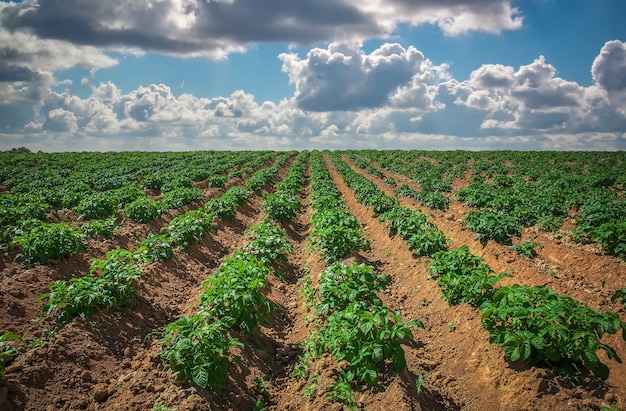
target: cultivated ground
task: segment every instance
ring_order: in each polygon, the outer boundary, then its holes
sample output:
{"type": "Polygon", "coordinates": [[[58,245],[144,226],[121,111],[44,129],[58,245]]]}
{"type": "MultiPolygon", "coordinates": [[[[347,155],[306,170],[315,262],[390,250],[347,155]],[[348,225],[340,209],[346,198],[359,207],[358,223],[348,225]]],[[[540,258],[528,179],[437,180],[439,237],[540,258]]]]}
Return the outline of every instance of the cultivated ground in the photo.
{"type": "MultiPolygon", "coordinates": [[[[103,309],[90,318],[78,318],[59,328],[50,317],[40,320],[42,303],[36,300],[53,281],[87,274],[91,258],[102,258],[107,251],[120,247],[132,249],[149,233],[156,233],[184,208],[144,225],[125,222],[112,240],[91,243],[86,251],[61,261],[50,261],[41,266],[25,267],[13,261],[15,254],[5,254],[0,262],[0,330],[12,330],[31,343],[19,347],[24,352],[9,361],[0,400],[0,410],[152,410],[254,409],[256,403],[272,410],[342,410],[342,406],[325,398],[333,376],[331,357],[313,362],[311,373],[319,375],[313,391],[303,396],[310,381],[290,375],[302,352],[300,344],[311,330],[303,297],[299,290],[306,275],[314,283],[327,266],[306,238],[311,234],[311,192],[308,183],[301,198],[302,210],[295,221],[283,225],[295,249],[279,276],[269,276],[265,294],[276,306],[266,325],[259,327],[252,336],[237,335],[246,345],[236,351],[242,361],[230,363],[230,374],[224,388],[214,393],[184,381],[179,383],[166,362],[159,357],[158,332],[168,323],[197,311],[201,284],[227,258],[246,244],[245,229],[258,223],[264,218],[260,193],[238,210],[234,220],[220,221],[216,232],[205,235],[202,242],[176,252],[173,261],[150,263],[137,283],[137,302],[130,308],[103,309]]],[[[426,328],[414,328],[414,338],[403,343],[409,367],[399,374],[390,369],[379,387],[361,387],[355,396],[361,409],[384,410],[546,410],[550,409],[599,410],[602,406],[626,409],[626,365],[607,360],[612,375],[605,381],[589,377],[586,386],[579,386],[549,370],[529,366],[522,361],[506,363],[501,347],[489,343],[488,333],[482,328],[480,311],[466,304],[451,307],[441,299],[441,288],[428,277],[428,257],[415,258],[401,236],[389,237],[386,226],[361,205],[328,160],[326,164],[350,212],[362,223],[372,248],[347,258],[345,264],[366,262],[392,278],[381,299],[406,320],[421,319],[426,328]]],[[[596,249],[568,242],[564,236],[525,229],[521,240],[533,239],[544,246],[532,260],[491,241],[484,246],[474,239],[474,234],[460,223],[469,207],[453,199],[447,212],[428,209],[407,198],[400,198],[400,205],[433,214],[432,220],[451,242],[450,248],[466,244],[472,253],[483,258],[494,271],[513,273],[502,284],[544,285],[598,309],[616,312],[626,321],[623,304],[610,302],[611,293],[625,285],[626,264],[620,259],[599,253],[596,249]]],[[[617,336],[608,336],[605,342],[614,347],[621,358],[626,358],[626,343],[617,336]]],[[[376,184],[390,196],[394,187],[345,161],[376,184]]],[[[204,188],[203,202],[226,190],[204,188]]],[[[402,176],[392,175],[400,183],[418,186],[402,176]]],[[[468,180],[458,179],[454,188],[465,186],[468,180]]],[[[237,179],[228,182],[227,187],[242,183],[237,179]]],[[[278,179],[284,177],[288,164],[279,174],[278,179]]]]}

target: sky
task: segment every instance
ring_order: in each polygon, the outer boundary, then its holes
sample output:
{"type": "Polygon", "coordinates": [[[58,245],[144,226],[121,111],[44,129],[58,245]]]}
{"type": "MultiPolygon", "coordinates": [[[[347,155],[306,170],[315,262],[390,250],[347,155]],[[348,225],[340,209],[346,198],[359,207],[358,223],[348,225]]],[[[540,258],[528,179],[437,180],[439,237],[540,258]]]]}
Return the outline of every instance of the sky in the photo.
{"type": "Polygon", "coordinates": [[[23,146],[33,151],[129,151],[361,149],[488,150],[626,150],[626,0],[74,0],[0,1],[0,151],[23,146]]]}

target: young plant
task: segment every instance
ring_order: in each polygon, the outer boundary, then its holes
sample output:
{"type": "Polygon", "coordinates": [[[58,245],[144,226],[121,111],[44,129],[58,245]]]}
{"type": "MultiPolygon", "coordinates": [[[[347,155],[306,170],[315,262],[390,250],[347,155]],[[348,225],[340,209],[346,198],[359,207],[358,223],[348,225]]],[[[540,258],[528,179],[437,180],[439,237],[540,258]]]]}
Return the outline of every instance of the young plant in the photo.
{"type": "Polygon", "coordinates": [[[10,341],[22,341],[22,338],[18,335],[12,332],[7,332],[0,336],[0,383],[3,379],[5,374],[5,362],[6,360],[19,354],[20,352],[17,348],[9,344],[10,341]]]}
{"type": "Polygon", "coordinates": [[[246,230],[246,234],[249,240],[250,240],[242,250],[254,256],[267,264],[279,261],[287,261],[287,253],[293,253],[293,247],[286,235],[285,230],[280,227],[276,226],[268,219],[264,219],[260,224],[251,227],[246,230]]]}
{"type": "Polygon", "coordinates": [[[472,211],[468,212],[467,216],[462,223],[472,230],[475,234],[475,239],[484,244],[490,239],[495,241],[500,244],[509,245],[512,243],[512,236],[521,236],[521,226],[515,218],[506,214],[485,209],[480,211],[472,211]]]}
{"type": "Polygon", "coordinates": [[[626,340],[626,326],[615,313],[597,311],[585,306],[568,296],[561,296],[546,287],[540,286],[534,287],[514,285],[501,288],[495,292],[491,301],[486,302],[481,308],[483,326],[490,334],[490,342],[502,345],[507,361],[525,360],[533,365],[546,366],[577,381],[580,373],[586,369],[602,379],[609,378],[609,369],[600,359],[596,353],[600,350],[605,351],[607,358],[622,362],[615,350],[601,341],[604,333],[615,334],[621,327],[622,337],[626,340]]]}
{"type": "Polygon", "coordinates": [[[97,238],[112,239],[116,229],[117,229],[115,216],[108,217],[110,218],[99,220],[94,220],[88,221],[82,224],[81,229],[83,238],[97,238]]]}
{"type": "Polygon", "coordinates": [[[363,232],[357,219],[351,214],[341,209],[333,208],[316,212],[313,216],[313,223],[315,230],[312,235],[313,245],[318,247],[324,259],[328,262],[339,261],[353,252],[356,252],[362,249],[369,249],[370,245],[363,232]]]}
{"type": "Polygon", "coordinates": [[[525,240],[523,243],[511,245],[510,249],[514,251],[519,255],[531,258],[535,257],[537,254],[535,248],[540,247],[538,248],[543,248],[542,244],[529,240],[525,240]]]}
{"type": "Polygon", "coordinates": [[[169,362],[170,368],[177,373],[177,381],[190,380],[200,387],[215,391],[222,386],[228,374],[229,359],[237,357],[230,353],[231,347],[236,346],[244,347],[242,343],[228,334],[229,327],[220,321],[202,312],[191,317],[183,317],[178,320],[167,325],[159,342],[162,348],[159,356],[169,362]]]}
{"type": "Polygon", "coordinates": [[[206,279],[202,286],[204,291],[200,298],[202,308],[212,317],[218,319],[229,327],[234,327],[243,332],[250,334],[258,323],[264,320],[266,315],[272,310],[273,306],[261,291],[266,284],[265,277],[270,274],[270,269],[261,261],[254,256],[237,251],[232,258],[226,259],[213,275],[206,279]]]}
{"type": "Polygon", "coordinates": [[[139,262],[136,255],[126,249],[117,249],[108,252],[104,260],[96,259],[92,260],[89,274],[83,277],[75,277],[68,281],[58,280],[49,285],[50,292],[38,297],[37,301],[46,300],[43,310],[46,315],[50,315],[56,312],[57,321],[61,323],[67,322],[74,316],[86,317],[92,315],[98,307],[112,307],[131,304],[134,298],[134,281],[140,278],[142,266],[139,262]]]}
{"type": "Polygon", "coordinates": [[[174,252],[172,246],[172,241],[170,237],[166,235],[161,235],[151,234],[142,241],[141,246],[136,253],[140,254],[145,262],[168,261],[174,257],[174,252]]]}
{"type": "Polygon", "coordinates": [[[503,273],[496,276],[489,266],[479,257],[472,254],[466,245],[462,246],[448,251],[441,251],[434,254],[430,263],[430,278],[437,278],[437,284],[441,286],[443,297],[451,305],[456,305],[460,303],[469,303],[479,308],[483,302],[490,300],[494,292],[494,285],[510,274],[503,273]]]}
{"type": "Polygon", "coordinates": [[[124,207],[123,212],[124,216],[137,223],[146,223],[160,216],[161,214],[161,208],[160,203],[153,200],[146,196],[143,196],[136,199],[124,207]]]}
{"type": "Polygon", "coordinates": [[[84,248],[82,241],[83,236],[80,228],[68,225],[70,224],[64,222],[60,223],[38,223],[29,228],[25,228],[21,235],[15,237],[12,244],[20,246],[22,250],[18,257],[26,257],[28,262],[35,262],[44,263],[50,259],[63,259],[74,253],[78,252],[84,248]]]}

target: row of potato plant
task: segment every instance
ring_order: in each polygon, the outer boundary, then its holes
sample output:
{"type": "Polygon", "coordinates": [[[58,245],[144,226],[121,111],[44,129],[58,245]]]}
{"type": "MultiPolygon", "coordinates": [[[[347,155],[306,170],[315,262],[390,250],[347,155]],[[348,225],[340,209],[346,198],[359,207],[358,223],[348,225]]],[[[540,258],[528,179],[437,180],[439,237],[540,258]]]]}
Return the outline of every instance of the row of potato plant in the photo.
{"type": "Polygon", "coordinates": [[[504,273],[496,275],[481,258],[471,254],[466,245],[452,250],[435,253],[430,264],[430,274],[442,288],[443,295],[450,305],[468,303],[481,310],[483,327],[490,333],[490,342],[502,346],[507,361],[525,360],[529,365],[551,368],[579,383],[583,381],[585,372],[590,372],[605,380],[609,375],[609,367],[599,359],[597,352],[603,350],[608,358],[621,362],[614,349],[601,341],[604,334],[615,334],[622,328],[622,337],[626,342],[626,325],[616,313],[595,310],[566,295],[560,295],[545,286],[512,285],[495,288],[497,283],[509,275],[504,273]]]}
{"type": "Polygon", "coordinates": [[[165,212],[182,207],[199,199],[203,193],[200,189],[193,187],[179,187],[165,193],[161,200],[153,200],[137,186],[130,185],[113,190],[121,194],[116,196],[105,193],[92,194],[85,197],[75,209],[80,214],[80,218],[91,220],[80,224],[63,222],[59,223],[48,223],[41,219],[17,220],[12,230],[13,238],[9,245],[13,247],[19,247],[21,251],[15,258],[22,259],[26,263],[44,263],[49,259],[62,259],[84,249],[84,240],[96,237],[111,239],[115,230],[117,219],[112,215],[121,204],[123,216],[137,223],[145,223],[160,216],[165,212]]]}
{"type": "Polygon", "coordinates": [[[429,221],[430,215],[399,206],[398,201],[395,197],[388,196],[371,181],[361,174],[355,171],[342,160],[339,154],[332,156],[333,163],[342,176],[346,183],[354,193],[356,200],[373,210],[374,216],[378,216],[381,222],[389,221],[388,229],[391,235],[399,234],[409,243],[410,249],[416,256],[430,255],[435,252],[446,249],[448,241],[442,231],[438,230],[435,224],[429,221]]]}
{"type": "MultiPolygon", "coordinates": [[[[493,240],[502,244],[511,245],[513,237],[519,237],[522,228],[534,226],[547,231],[555,231],[561,228],[565,218],[573,214],[576,226],[574,230],[568,233],[573,240],[584,243],[595,243],[607,254],[626,258],[626,203],[625,198],[626,179],[621,169],[625,160],[623,153],[510,152],[471,152],[393,151],[388,152],[368,151],[358,151],[359,156],[364,156],[390,171],[402,174],[412,178],[431,191],[440,191],[438,186],[426,182],[438,177],[442,181],[463,177],[462,173],[471,167],[470,186],[456,190],[454,197],[480,210],[469,213],[463,223],[476,233],[476,237],[481,241],[493,240]]],[[[415,198],[430,208],[425,199],[415,198]]],[[[404,194],[412,195],[411,191],[403,188],[404,194]]]]}
{"type": "MultiPolygon", "coordinates": [[[[146,264],[159,260],[170,260],[174,255],[173,247],[187,248],[194,242],[201,240],[203,236],[215,227],[214,218],[226,219],[233,218],[235,214],[235,209],[245,203],[252,192],[236,185],[228,190],[218,198],[208,201],[203,207],[189,211],[173,219],[168,227],[164,228],[162,234],[148,236],[134,252],[121,248],[108,252],[104,259],[92,259],[89,275],[53,282],[49,287],[51,291],[38,298],[45,301],[43,309],[45,315],[55,314],[58,321],[62,323],[77,315],[84,317],[90,315],[99,307],[130,305],[134,299],[134,282],[140,278],[142,269],[146,264]]],[[[275,168],[258,170],[251,178],[255,177],[254,187],[259,188],[269,183],[277,173],[275,168]]]]}
{"type": "Polygon", "coordinates": [[[71,209],[84,220],[106,217],[121,209],[128,207],[127,213],[133,218],[136,213],[133,208],[147,208],[150,213],[156,214],[152,203],[146,203],[147,193],[143,190],[156,189],[164,196],[157,209],[166,210],[175,208],[194,200],[193,196],[198,196],[197,190],[192,189],[192,183],[206,179],[210,186],[218,176],[224,182],[235,170],[250,173],[268,159],[271,153],[236,153],[199,152],[195,153],[179,153],[175,158],[173,153],[137,153],[133,156],[128,153],[101,153],[97,156],[86,153],[43,153],[0,156],[0,162],[14,164],[15,168],[4,178],[1,184],[11,190],[0,194],[0,242],[9,242],[14,236],[15,230],[21,229],[21,221],[35,219],[46,222],[48,214],[71,209]],[[161,176],[161,184],[156,184],[150,179],[155,175],[161,176]],[[134,200],[140,200],[138,204],[130,205],[134,200]],[[66,162],[57,161],[68,157],[66,162]]]}
{"type": "Polygon", "coordinates": [[[326,262],[339,261],[354,252],[367,249],[370,245],[363,232],[361,225],[354,215],[346,211],[347,206],[341,199],[341,194],[335,186],[322,158],[322,153],[316,151],[311,154],[311,169],[312,203],[313,210],[312,223],[314,230],[311,236],[312,244],[317,247],[326,262]]]}
{"type": "MultiPolygon", "coordinates": [[[[403,340],[412,338],[411,326],[423,326],[420,321],[402,322],[399,313],[390,311],[382,302],[376,293],[384,290],[389,280],[386,275],[376,274],[372,266],[361,264],[347,265],[339,261],[350,254],[369,246],[357,219],[345,210],[346,206],[325,165],[322,154],[316,151],[311,154],[311,177],[314,232],[311,236],[313,244],[317,246],[325,260],[331,264],[321,275],[316,290],[307,281],[302,289],[312,314],[308,319],[316,327],[303,342],[304,353],[292,374],[300,378],[307,377],[311,363],[327,353],[340,364],[336,380],[330,384],[327,398],[344,404],[351,409],[357,409],[357,402],[354,395],[355,387],[361,384],[378,385],[380,372],[388,359],[398,372],[406,368],[404,352],[400,344],[403,340]],[[315,234],[322,229],[324,234],[315,234]]],[[[304,395],[314,394],[317,376],[312,376],[304,395]]]]}
{"type": "MultiPolygon", "coordinates": [[[[199,310],[196,314],[190,317],[182,317],[178,320],[167,325],[160,334],[161,357],[168,361],[170,368],[177,373],[177,380],[190,380],[200,387],[216,390],[222,387],[228,375],[230,360],[239,361],[239,357],[232,352],[233,347],[243,347],[243,343],[232,335],[234,331],[250,336],[257,325],[265,320],[266,315],[274,308],[262,291],[267,283],[266,278],[278,263],[286,261],[288,253],[293,253],[293,247],[287,237],[284,229],[274,224],[269,217],[246,230],[246,236],[249,241],[241,250],[236,250],[232,257],[225,259],[217,270],[203,282],[199,310]]],[[[302,156],[289,170],[288,177],[302,169],[302,156]]],[[[266,184],[257,179],[250,186],[261,187],[266,184]]]]}
{"type": "Polygon", "coordinates": [[[308,163],[310,155],[309,151],[302,151],[297,155],[293,165],[289,169],[285,178],[276,184],[274,192],[266,195],[263,201],[263,206],[268,217],[275,221],[282,222],[292,221],[298,214],[301,208],[299,197],[303,190],[308,163]]]}
{"type": "MultiPolygon", "coordinates": [[[[314,331],[309,333],[303,344],[304,354],[294,369],[294,376],[305,377],[308,373],[311,362],[327,353],[340,364],[336,380],[329,385],[330,391],[326,398],[343,403],[351,409],[357,409],[358,405],[354,395],[355,387],[360,384],[375,386],[379,384],[381,371],[389,360],[397,373],[406,369],[406,361],[401,342],[413,338],[411,327],[424,327],[420,320],[404,322],[398,312],[392,312],[376,294],[385,290],[390,278],[383,274],[376,274],[372,266],[364,264],[347,265],[340,262],[333,262],[320,276],[318,289],[308,294],[309,302],[313,315],[309,320],[317,324],[314,331]]],[[[308,391],[313,391],[314,383],[308,387],[308,391]]]]}
{"type": "MultiPolygon", "coordinates": [[[[548,367],[579,382],[584,369],[603,379],[609,378],[609,368],[598,358],[597,351],[604,350],[608,358],[621,362],[613,348],[601,342],[603,334],[613,334],[622,329],[622,336],[626,340],[626,326],[615,313],[594,310],[568,296],[562,296],[544,286],[533,287],[517,285],[495,288],[496,284],[510,275],[506,273],[496,274],[481,258],[472,254],[467,245],[450,250],[442,250],[425,254],[431,256],[429,277],[437,280],[437,284],[442,287],[443,298],[451,305],[468,303],[480,309],[484,328],[490,333],[490,343],[502,345],[506,361],[525,360],[531,365],[548,367]]],[[[390,235],[397,229],[392,221],[389,226],[390,235]]],[[[400,219],[397,224],[412,226],[410,222],[400,219]]]]}

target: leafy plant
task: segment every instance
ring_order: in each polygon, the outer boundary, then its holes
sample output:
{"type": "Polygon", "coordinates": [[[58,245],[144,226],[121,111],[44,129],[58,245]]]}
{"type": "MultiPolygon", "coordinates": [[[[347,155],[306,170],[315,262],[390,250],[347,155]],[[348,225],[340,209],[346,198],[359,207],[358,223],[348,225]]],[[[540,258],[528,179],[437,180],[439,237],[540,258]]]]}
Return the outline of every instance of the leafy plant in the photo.
{"type": "Polygon", "coordinates": [[[170,237],[166,235],[161,235],[151,234],[142,241],[141,245],[136,253],[141,255],[145,262],[164,261],[169,261],[174,257],[174,253],[170,237]]]}
{"type": "Polygon", "coordinates": [[[5,362],[6,360],[19,354],[20,352],[17,348],[9,344],[10,341],[23,341],[20,336],[12,332],[6,332],[0,336],[0,383],[3,379],[5,374],[5,362]]]}
{"type": "Polygon", "coordinates": [[[428,256],[440,251],[443,251],[447,249],[448,240],[443,232],[435,228],[423,228],[418,231],[408,236],[407,240],[410,250],[418,256],[428,256]]]}
{"type": "Polygon", "coordinates": [[[167,325],[159,342],[162,347],[160,356],[168,361],[171,369],[177,373],[176,380],[191,380],[200,387],[214,390],[221,388],[228,374],[229,359],[236,358],[229,350],[234,346],[244,346],[239,341],[228,334],[228,326],[202,312],[191,317],[183,317],[178,320],[167,325]]]}
{"type": "Polygon", "coordinates": [[[510,274],[503,273],[496,276],[489,266],[479,257],[472,254],[466,245],[454,249],[447,251],[441,251],[433,254],[430,264],[430,278],[437,278],[437,284],[442,287],[443,298],[451,305],[462,303],[469,303],[479,307],[484,301],[490,301],[494,291],[494,285],[510,274]]]}
{"type": "Polygon", "coordinates": [[[507,361],[525,360],[534,365],[546,366],[571,377],[576,381],[580,372],[586,369],[603,379],[609,377],[609,368],[601,361],[596,353],[599,350],[604,350],[608,358],[621,362],[614,349],[600,341],[605,333],[613,334],[622,328],[622,337],[626,340],[626,326],[615,313],[597,311],[585,306],[568,296],[561,296],[546,287],[540,286],[533,287],[513,285],[501,288],[494,293],[492,300],[487,302],[481,307],[483,326],[490,334],[490,341],[495,344],[501,344],[507,361]]]}
{"type": "Polygon", "coordinates": [[[272,220],[284,222],[289,221],[295,218],[300,210],[300,203],[298,199],[294,194],[286,192],[276,192],[278,193],[268,194],[264,199],[263,206],[266,213],[272,220]]]}
{"type": "Polygon", "coordinates": [[[110,250],[104,259],[94,259],[91,264],[90,273],[83,277],[75,277],[68,281],[60,280],[54,282],[49,285],[50,292],[38,297],[37,301],[46,300],[43,307],[44,314],[49,315],[56,312],[58,322],[63,323],[68,321],[74,316],[86,317],[92,315],[97,307],[112,307],[131,304],[134,298],[133,282],[140,278],[142,266],[137,260],[137,256],[128,250],[122,249],[110,250]]]}
{"type": "Polygon", "coordinates": [[[194,187],[177,187],[170,191],[166,192],[160,202],[162,208],[166,210],[171,209],[175,209],[189,204],[199,199],[202,194],[202,190],[194,187]]]}
{"type": "Polygon", "coordinates": [[[538,247],[543,248],[542,244],[529,240],[525,240],[523,243],[511,245],[510,249],[514,251],[519,255],[529,257],[531,258],[536,256],[537,252],[534,249],[538,247]]]}
{"type": "Polygon", "coordinates": [[[124,216],[137,223],[146,223],[155,218],[159,217],[161,214],[160,204],[146,196],[142,196],[127,204],[123,211],[124,216]]]}
{"type": "Polygon", "coordinates": [[[269,219],[265,219],[260,223],[245,230],[247,235],[250,240],[242,250],[254,256],[267,264],[278,261],[287,261],[287,253],[293,253],[293,247],[286,235],[285,230],[280,227],[275,226],[269,219]]]}
{"type": "Polygon", "coordinates": [[[116,198],[109,194],[105,193],[96,193],[83,198],[73,211],[79,214],[79,219],[84,220],[88,220],[95,219],[112,215],[116,210],[118,206],[116,198]]]}
{"type": "Polygon", "coordinates": [[[88,221],[82,224],[80,228],[82,232],[83,238],[97,238],[112,239],[117,228],[116,224],[116,220],[115,216],[108,217],[110,218],[99,220],[94,220],[88,221]]]}
{"type": "Polygon", "coordinates": [[[358,220],[351,214],[343,210],[335,208],[315,212],[313,216],[313,223],[315,230],[311,236],[313,245],[318,246],[323,257],[327,262],[338,261],[352,253],[364,249],[369,249],[370,244],[361,229],[358,220]]]}
{"type": "Polygon", "coordinates": [[[23,249],[18,257],[26,257],[28,262],[34,261],[44,263],[50,259],[63,259],[74,253],[79,251],[84,248],[82,241],[82,233],[80,228],[68,225],[70,224],[64,222],[60,223],[38,223],[25,228],[21,235],[16,236],[12,241],[12,245],[18,245],[23,249]]]}
{"type": "Polygon", "coordinates": [[[625,308],[626,310],[626,287],[625,287],[618,290],[612,295],[611,300],[613,302],[617,301],[617,299],[621,298],[625,308]]]}
{"type": "Polygon", "coordinates": [[[511,236],[521,236],[521,226],[515,218],[506,214],[485,209],[480,211],[472,211],[468,212],[467,217],[463,220],[462,224],[468,226],[475,234],[475,239],[484,244],[490,239],[495,241],[500,244],[510,245],[512,242],[511,236]]]}
{"type": "Polygon", "coordinates": [[[189,247],[192,243],[192,242],[201,240],[205,233],[206,233],[214,227],[213,222],[213,214],[205,212],[202,208],[195,210],[191,210],[174,218],[168,226],[169,234],[169,239],[174,243],[183,248],[189,247]]]}
{"type": "Polygon", "coordinates": [[[269,268],[261,261],[251,255],[236,251],[233,257],[226,259],[213,275],[206,279],[202,286],[204,291],[200,297],[201,305],[210,316],[221,320],[227,327],[234,327],[246,333],[250,334],[254,328],[273,308],[271,303],[260,290],[267,284],[265,278],[270,272],[269,268]]]}

